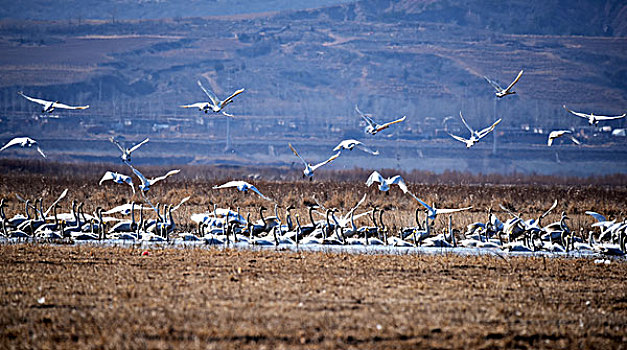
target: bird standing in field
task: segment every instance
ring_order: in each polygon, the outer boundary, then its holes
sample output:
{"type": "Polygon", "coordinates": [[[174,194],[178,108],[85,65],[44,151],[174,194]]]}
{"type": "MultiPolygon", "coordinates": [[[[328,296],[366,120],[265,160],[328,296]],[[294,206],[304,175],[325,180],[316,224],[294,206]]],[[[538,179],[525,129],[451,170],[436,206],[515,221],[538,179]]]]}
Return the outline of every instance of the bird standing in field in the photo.
{"type": "Polygon", "coordinates": [[[121,184],[125,183],[131,186],[134,195],[135,191],[131,176],[124,175],[116,172],[106,171],[105,173],[99,182],[99,186],[100,185],[105,181],[111,180],[116,183],[121,184]]]}
{"type": "Polygon", "coordinates": [[[109,140],[118,147],[121,152],[122,152],[121,157],[122,161],[125,162],[131,162],[131,154],[141,146],[149,141],[149,138],[144,139],[144,140],[130,148],[126,148],[121,145],[115,138],[111,137],[109,140]]]}
{"type": "Polygon", "coordinates": [[[623,118],[627,115],[627,113],[617,116],[611,116],[595,115],[594,113],[590,114],[583,113],[579,112],[575,112],[571,110],[564,105],[563,104],[563,108],[568,112],[572,114],[581,118],[587,119],[590,125],[592,125],[596,127],[600,121],[614,120],[618,119],[623,118]]]}
{"type": "Polygon", "coordinates": [[[306,162],[298,153],[295,149],[291,144],[292,143],[288,143],[289,147],[296,156],[302,161],[305,166],[305,168],[303,172],[303,177],[309,177],[310,180],[312,180],[313,176],[315,170],[324,165],[327,164],[336,159],[340,156],[341,152],[338,152],[332,156],[328,159],[320,163],[314,165],[306,162]]]}
{"type": "Polygon", "coordinates": [[[28,137],[17,137],[19,138],[14,138],[11,140],[0,149],[0,152],[10,147],[18,145],[23,148],[26,147],[30,147],[35,146],[37,150],[41,155],[43,158],[47,158],[47,157],[41,149],[36,141],[28,137]]]}
{"type": "Polygon", "coordinates": [[[499,84],[485,76],[484,77],[489,84],[496,90],[495,95],[499,98],[501,98],[508,95],[516,94],[516,92],[511,90],[516,83],[518,82],[521,77],[523,73],[522,69],[518,74],[516,78],[514,80],[507,88],[503,89],[499,84]]]}
{"type": "Polygon", "coordinates": [[[71,106],[64,104],[60,103],[57,101],[49,101],[41,99],[30,97],[26,95],[21,91],[18,91],[18,94],[30,101],[41,105],[43,106],[42,113],[52,113],[56,109],[80,110],[89,108],[89,105],[81,106],[71,106]]]}
{"type": "Polygon", "coordinates": [[[556,131],[551,131],[548,137],[547,145],[550,146],[553,144],[554,140],[565,135],[569,137],[574,144],[580,145],[581,143],[575,137],[571,135],[573,131],[567,130],[554,130],[556,131]]]}
{"type": "Polygon", "coordinates": [[[271,201],[272,199],[262,194],[255,186],[244,181],[231,181],[221,185],[219,185],[213,186],[213,189],[219,189],[235,187],[240,191],[246,193],[250,190],[251,190],[256,193],[261,197],[264,199],[271,201]]]}
{"type": "Polygon", "coordinates": [[[406,116],[393,121],[382,124],[378,124],[373,120],[373,116],[370,114],[365,114],[359,110],[360,109],[355,105],[355,109],[360,116],[366,121],[367,125],[365,129],[365,132],[375,136],[377,133],[390,127],[391,125],[402,122],[406,119],[406,116]]]}
{"type": "Polygon", "coordinates": [[[499,119],[490,126],[478,131],[473,130],[466,122],[460,110],[460,117],[463,123],[470,132],[471,135],[469,139],[466,139],[462,137],[455,135],[449,133],[450,136],[459,141],[465,143],[467,150],[471,147],[481,139],[487,135],[494,130],[495,126],[499,124],[502,119],[499,119]]]}
{"type": "Polygon", "coordinates": [[[201,111],[208,113],[210,110],[214,113],[218,113],[220,112],[224,115],[228,117],[233,117],[233,115],[226,113],[223,109],[229,104],[233,102],[233,98],[238,95],[244,92],[246,89],[240,89],[236,91],[230,96],[223,100],[219,100],[215,94],[209,90],[205,89],[201,82],[197,80],[197,83],[210,100],[211,101],[205,102],[200,102],[192,104],[179,106],[182,108],[197,108],[201,111]]]}

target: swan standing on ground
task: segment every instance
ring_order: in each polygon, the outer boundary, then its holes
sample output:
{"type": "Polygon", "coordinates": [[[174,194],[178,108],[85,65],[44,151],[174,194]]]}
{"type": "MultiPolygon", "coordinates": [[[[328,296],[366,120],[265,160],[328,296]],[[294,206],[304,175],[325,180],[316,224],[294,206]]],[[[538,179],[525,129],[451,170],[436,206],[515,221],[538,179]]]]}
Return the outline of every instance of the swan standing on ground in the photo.
{"type": "Polygon", "coordinates": [[[472,206],[467,207],[463,208],[451,209],[441,209],[435,208],[435,204],[433,207],[429,205],[416,196],[410,193],[409,194],[424,207],[427,209],[427,217],[432,220],[435,220],[438,214],[447,214],[472,209],[472,206]]]}
{"type": "Polygon", "coordinates": [[[39,146],[36,141],[28,137],[19,137],[11,140],[0,149],[0,152],[3,151],[8,148],[13,146],[18,145],[23,148],[26,147],[31,147],[35,144],[37,151],[41,154],[43,158],[47,158],[47,157],[44,153],[39,146]]]}
{"type": "Polygon", "coordinates": [[[219,189],[226,188],[235,187],[240,191],[247,193],[249,189],[256,193],[262,198],[271,201],[273,200],[262,194],[255,186],[244,181],[231,181],[221,185],[219,185],[213,186],[213,189],[219,189]]]}
{"type": "Polygon", "coordinates": [[[503,89],[499,84],[485,76],[484,77],[489,84],[496,90],[495,95],[499,98],[501,98],[508,95],[516,94],[516,92],[511,90],[521,77],[523,73],[522,69],[518,74],[516,78],[514,80],[507,88],[503,89]]]}
{"type": "Polygon", "coordinates": [[[131,162],[131,154],[141,146],[149,141],[149,138],[144,139],[144,140],[130,148],[126,148],[121,146],[119,142],[112,137],[109,140],[119,148],[122,153],[121,158],[123,162],[131,162]]]}
{"type": "Polygon", "coordinates": [[[57,108],[61,109],[76,110],[81,110],[89,108],[89,105],[83,106],[71,106],[60,103],[57,101],[49,101],[41,99],[30,97],[26,95],[21,91],[18,91],[18,94],[30,101],[42,105],[43,107],[42,113],[52,113],[53,110],[57,108]]]}
{"type": "Polygon", "coordinates": [[[347,139],[349,140],[344,140],[339,143],[333,150],[334,151],[340,151],[344,149],[351,151],[356,147],[359,146],[359,148],[363,151],[372,155],[379,155],[379,151],[373,151],[370,149],[364,146],[363,143],[357,140],[351,139],[347,139]]]}
{"type": "Polygon", "coordinates": [[[579,112],[575,112],[569,109],[564,105],[563,104],[563,108],[568,112],[574,115],[582,118],[587,119],[590,125],[598,126],[598,123],[601,121],[613,120],[623,118],[627,115],[627,113],[617,116],[605,116],[592,114],[588,114],[579,112]]]}
{"type": "Polygon", "coordinates": [[[311,181],[315,170],[324,165],[336,159],[340,156],[341,152],[337,152],[336,154],[332,156],[328,159],[322,162],[315,165],[308,163],[302,158],[291,144],[292,143],[288,143],[289,148],[290,148],[295,155],[302,161],[305,166],[305,168],[303,172],[303,177],[309,177],[311,181]]]}
{"type": "Polygon", "coordinates": [[[390,189],[390,185],[396,184],[405,193],[409,192],[407,186],[402,177],[398,175],[385,179],[381,174],[376,171],[373,171],[367,180],[366,184],[369,188],[374,182],[378,182],[379,184],[378,186],[379,190],[386,192],[390,189]]]}
{"type": "Polygon", "coordinates": [[[457,140],[466,144],[466,148],[468,149],[471,147],[481,139],[487,135],[494,130],[495,126],[499,124],[502,119],[499,119],[490,126],[478,131],[473,130],[467,123],[463,117],[461,110],[460,113],[460,117],[463,123],[470,132],[471,135],[469,139],[466,139],[449,133],[450,136],[457,140]]]}
{"type": "Polygon", "coordinates": [[[225,99],[221,101],[218,99],[214,93],[204,88],[204,87],[200,81],[197,81],[197,83],[204,93],[209,97],[210,101],[208,102],[200,102],[192,104],[179,106],[182,108],[197,108],[201,111],[208,113],[210,109],[213,113],[218,113],[220,112],[224,115],[228,117],[233,117],[233,115],[226,113],[223,109],[229,104],[233,102],[233,98],[238,95],[244,92],[246,89],[240,89],[236,91],[231,95],[225,99]]]}
{"type": "Polygon", "coordinates": [[[390,122],[382,124],[377,123],[372,119],[372,115],[362,113],[356,104],[355,109],[366,122],[367,125],[364,132],[374,135],[381,131],[390,127],[391,125],[402,122],[406,119],[406,116],[390,122]]]}
{"type": "Polygon", "coordinates": [[[162,176],[150,179],[148,179],[140,172],[128,163],[127,164],[133,171],[140,180],[142,182],[139,186],[140,190],[144,192],[149,191],[150,187],[156,183],[180,172],[180,169],[172,170],[162,176]]]}
{"type": "Polygon", "coordinates": [[[106,172],[103,176],[99,182],[99,186],[100,185],[105,181],[111,180],[116,183],[121,184],[125,183],[131,186],[134,195],[135,191],[131,176],[124,175],[116,172],[106,171],[106,172]]]}
{"type": "Polygon", "coordinates": [[[578,145],[582,144],[575,137],[571,135],[569,135],[573,133],[569,130],[554,130],[556,131],[551,131],[548,137],[547,145],[550,146],[553,144],[554,139],[567,135],[572,141],[574,143],[578,145]]]}

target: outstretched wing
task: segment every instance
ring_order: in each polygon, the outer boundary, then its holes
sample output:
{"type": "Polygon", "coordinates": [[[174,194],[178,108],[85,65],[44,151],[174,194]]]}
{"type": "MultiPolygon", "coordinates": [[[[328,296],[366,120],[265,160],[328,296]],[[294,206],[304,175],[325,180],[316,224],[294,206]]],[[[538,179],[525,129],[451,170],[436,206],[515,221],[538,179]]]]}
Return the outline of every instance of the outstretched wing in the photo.
{"type": "Polygon", "coordinates": [[[82,110],[87,109],[91,106],[87,105],[83,106],[71,106],[61,103],[55,102],[53,105],[53,107],[59,109],[78,110],[82,110]]]}
{"type": "Polygon", "coordinates": [[[242,181],[231,181],[221,185],[216,185],[211,188],[213,189],[218,189],[234,187],[238,187],[241,182],[242,181]]]}
{"type": "Polygon", "coordinates": [[[590,117],[590,115],[584,113],[576,112],[573,111],[569,109],[564,105],[563,104],[563,108],[568,112],[574,115],[585,119],[589,119],[590,117]]]}
{"type": "Polygon", "coordinates": [[[41,99],[30,97],[26,95],[21,91],[18,91],[18,94],[22,96],[28,100],[45,106],[46,105],[51,103],[53,101],[48,101],[41,99]]]}
{"type": "Polygon", "coordinates": [[[140,180],[141,181],[143,186],[149,186],[150,184],[150,182],[146,179],[144,175],[132,166],[131,164],[127,163],[126,163],[132,170],[135,174],[140,180]]]}
{"type": "Polygon", "coordinates": [[[424,207],[428,210],[429,214],[428,215],[432,218],[434,218],[437,214],[436,210],[423,201],[419,198],[410,192],[408,192],[409,195],[417,201],[424,207]]]}
{"type": "Polygon", "coordinates": [[[256,193],[261,197],[264,199],[269,200],[267,201],[272,201],[272,199],[262,194],[254,185],[250,185],[250,189],[256,193]]]}
{"type": "Polygon", "coordinates": [[[358,145],[358,148],[365,152],[375,156],[379,155],[378,149],[377,151],[373,151],[369,148],[363,145],[364,144],[359,144],[361,145],[358,145]]]}
{"type": "Polygon", "coordinates": [[[514,80],[505,90],[506,91],[510,91],[513,86],[518,82],[521,77],[523,73],[523,70],[521,70],[518,74],[516,78],[514,80]]]}
{"type": "Polygon", "coordinates": [[[141,146],[149,141],[149,138],[147,138],[145,139],[131,148],[129,149],[129,153],[131,153],[138,149],[141,146]]]}
{"type": "Polygon", "coordinates": [[[462,122],[472,135],[474,132],[474,130],[468,125],[463,116],[461,110],[459,114],[462,121],[462,122]]]}
{"type": "Polygon", "coordinates": [[[366,185],[369,187],[375,182],[383,183],[385,181],[381,174],[376,171],[373,171],[369,177],[366,182],[366,185]]]}
{"type": "Polygon", "coordinates": [[[571,135],[569,135],[569,137],[573,143],[577,144],[575,145],[580,145],[581,143],[580,141],[573,136],[571,135]]]}
{"type": "Polygon", "coordinates": [[[396,175],[388,180],[388,183],[391,184],[395,184],[399,186],[399,188],[404,192],[402,193],[406,193],[408,192],[408,188],[404,180],[400,175],[396,175]]]}
{"type": "Polygon", "coordinates": [[[37,151],[41,154],[43,158],[47,158],[47,157],[40,147],[38,146],[36,146],[37,151]]]}
{"type": "Polygon", "coordinates": [[[499,119],[492,124],[492,125],[481,130],[478,134],[480,139],[484,137],[494,130],[494,129],[502,120],[503,119],[499,119]]]}
{"type": "Polygon", "coordinates": [[[462,137],[448,133],[450,134],[448,135],[455,139],[461,142],[466,143],[468,140],[462,137]]]}
{"type": "Polygon", "coordinates": [[[366,114],[360,111],[360,110],[357,105],[355,105],[355,109],[360,116],[370,125],[375,128],[376,124],[371,117],[371,115],[366,114]]]}
{"type": "Polygon", "coordinates": [[[197,83],[198,85],[209,98],[213,104],[217,106],[219,102],[219,100],[215,94],[205,88],[204,87],[200,81],[201,80],[197,80],[197,83]]]}
{"type": "Polygon", "coordinates": [[[151,184],[151,185],[157,182],[164,180],[170,176],[174,175],[180,172],[180,169],[176,169],[168,172],[164,175],[150,180],[151,184]]]}
{"type": "Polygon", "coordinates": [[[47,217],[48,213],[52,210],[52,208],[56,205],[67,195],[68,189],[65,189],[62,193],[57,199],[44,213],[44,217],[47,217]]]}
{"type": "Polygon", "coordinates": [[[406,116],[403,116],[403,117],[393,121],[383,124],[378,127],[377,126],[377,131],[380,131],[385,129],[394,124],[402,122],[406,119],[406,116]]]}
{"type": "Polygon", "coordinates": [[[308,164],[298,153],[291,144],[292,143],[288,143],[288,145],[292,151],[305,165],[306,167],[308,164]]]}
{"type": "Polygon", "coordinates": [[[183,198],[179,204],[172,208],[172,211],[175,211],[186,202],[192,197],[190,196],[183,198]]]}
{"type": "Polygon", "coordinates": [[[194,108],[203,109],[207,104],[207,102],[197,102],[199,103],[195,103],[186,105],[181,105],[178,107],[185,108],[194,108]]]}
{"type": "Polygon", "coordinates": [[[337,153],[333,155],[328,159],[322,162],[312,166],[311,165],[312,171],[314,171],[318,168],[336,159],[340,156],[341,152],[337,152],[337,153]]]}
{"type": "Polygon", "coordinates": [[[494,81],[490,79],[486,76],[484,76],[485,80],[498,92],[502,91],[503,89],[499,84],[494,81]]]}
{"type": "Polygon", "coordinates": [[[231,95],[224,100],[220,102],[220,107],[223,107],[227,105],[232,102],[233,98],[238,95],[244,92],[246,90],[244,89],[240,89],[236,91],[231,95]]]}
{"type": "Polygon", "coordinates": [[[627,114],[622,114],[624,115],[614,116],[600,116],[594,115],[594,117],[598,120],[612,120],[617,119],[624,118],[627,114]]]}
{"type": "Polygon", "coordinates": [[[436,209],[436,215],[439,214],[446,214],[463,211],[467,210],[472,209],[472,206],[469,207],[452,209],[436,209]]]}
{"type": "Polygon", "coordinates": [[[602,222],[607,221],[606,217],[601,214],[600,214],[596,212],[590,211],[586,211],[585,214],[590,215],[595,218],[598,222],[602,222]]]}
{"type": "Polygon", "coordinates": [[[117,146],[122,153],[125,153],[125,150],[120,144],[114,137],[111,137],[109,138],[110,142],[111,142],[117,146]]]}
{"type": "Polygon", "coordinates": [[[539,221],[545,217],[553,210],[557,207],[558,203],[558,200],[556,199],[550,208],[541,215],[538,219],[538,221],[539,221]]]}
{"type": "Polygon", "coordinates": [[[6,149],[15,145],[20,145],[24,140],[25,139],[21,137],[19,138],[15,138],[11,140],[5,145],[0,149],[0,151],[2,151],[6,149]]]}
{"type": "Polygon", "coordinates": [[[115,173],[114,173],[110,171],[106,171],[105,173],[99,182],[99,186],[100,184],[101,186],[104,181],[113,180],[115,179],[115,173]]]}

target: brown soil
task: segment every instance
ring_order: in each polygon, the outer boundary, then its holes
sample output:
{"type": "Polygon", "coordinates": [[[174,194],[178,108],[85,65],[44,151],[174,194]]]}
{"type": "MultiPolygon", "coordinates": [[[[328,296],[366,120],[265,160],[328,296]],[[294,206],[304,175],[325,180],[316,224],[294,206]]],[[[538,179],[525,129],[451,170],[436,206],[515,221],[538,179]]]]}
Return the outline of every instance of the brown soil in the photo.
{"type": "Polygon", "coordinates": [[[143,249],[109,247],[26,245],[0,245],[0,348],[268,348],[412,348],[425,347],[448,348],[624,348],[627,341],[627,264],[622,260],[612,260],[610,264],[597,264],[591,259],[481,256],[367,255],[201,249],[149,249],[149,255],[143,256],[143,249]]]}

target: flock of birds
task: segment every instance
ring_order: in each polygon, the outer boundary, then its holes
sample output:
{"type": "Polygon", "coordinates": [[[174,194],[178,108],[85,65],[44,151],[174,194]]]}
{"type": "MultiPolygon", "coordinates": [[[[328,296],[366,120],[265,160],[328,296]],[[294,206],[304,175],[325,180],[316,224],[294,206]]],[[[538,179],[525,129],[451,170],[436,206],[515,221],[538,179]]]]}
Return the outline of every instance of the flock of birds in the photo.
{"type": "MultiPolygon", "coordinates": [[[[197,226],[196,232],[179,232],[172,214],[190,198],[185,198],[177,205],[153,205],[147,195],[148,191],[159,182],[179,173],[178,168],[158,177],[148,179],[132,164],[132,154],[149,141],[148,137],[131,147],[126,147],[113,137],[109,140],[119,149],[121,160],[140,182],[138,188],[144,202],[126,204],[104,211],[100,206],[93,213],[85,213],[82,203],[73,202],[70,213],[58,213],[59,203],[67,194],[67,190],[44,212],[42,199],[31,201],[18,196],[24,204],[24,213],[7,219],[4,212],[4,198],[0,203],[1,234],[6,238],[38,238],[47,239],[161,241],[180,239],[186,241],[203,241],[207,244],[227,244],[246,243],[254,245],[370,245],[492,248],[513,251],[553,251],[586,250],[618,255],[624,254],[627,241],[627,221],[609,221],[599,213],[586,212],[599,221],[592,226],[600,230],[595,243],[594,231],[590,231],[586,240],[582,232],[572,232],[568,226],[568,217],[563,213],[560,221],[543,226],[540,221],[557,206],[557,202],[537,219],[526,220],[502,206],[512,217],[503,223],[490,210],[486,222],[474,222],[463,232],[452,228],[450,215],[473,208],[438,208],[427,203],[411,192],[400,174],[386,179],[375,170],[364,183],[369,187],[376,183],[380,191],[387,193],[394,186],[416,201],[424,213],[424,219],[419,219],[421,209],[416,209],[415,226],[403,228],[395,232],[383,222],[384,209],[376,207],[357,213],[366,196],[342,216],[337,208],[326,208],[319,202],[309,206],[309,224],[302,225],[298,215],[292,216],[293,207],[289,205],[283,218],[279,215],[278,204],[274,203],[274,216],[264,216],[265,206],[259,207],[259,220],[252,220],[250,212],[245,219],[237,209],[215,207],[210,212],[192,214],[190,218],[197,226]],[[438,215],[449,215],[449,229],[435,235],[432,226],[438,215]],[[369,218],[373,225],[357,226],[356,220],[363,217],[369,218]],[[113,214],[130,215],[130,221],[109,216],[113,214]],[[146,209],[155,213],[150,219],[146,209]],[[135,219],[139,210],[139,220],[135,219]],[[322,217],[317,220],[314,215],[322,217]]],[[[314,164],[307,162],[290,142],[287,146],[304,165],[303,176],[311,180],[316,170],[340,157],[342,151],[357,148],[373,156],[379,155],[359,140],[342,140],[333,150],[334,154],[324,161],[314,164]]],[[[210,101],[183,105],[182,108],[197,108],[201,111],[234,117],[224,110],[245,89],[239,89],[222,101],[198,81],[199,86],[210,101]]],[[[451,134],[452,138],[464,143],[468,149],[493,131],[502,119],[480,130],[471,128],[460,111],[460,119],[471,135],[467,138],[451,134]]],[[[374,135],[406,120],[406,116],[384,123],[378,123],[372,115],[363,113],[356,105],[355,110],[366,123],[365,133],[374,135]]],[[[275,202],[253,185],[244,181],[232,181],[213,187],[214,191],[233,188],[245,193],[252,192],[268,202],[275,202]]],[[[31,97],[19,92],[25,99],[42,105],[44,114],[57,109],[86,109],[90,106],[73,106],[31,97]]],[[[99,185],[109,181],[130,186],[134,195],[136,191],[132,176],[107,170],[100,180],[99,185]]],[[[494,87],[496,97],[500,98],[517,93],[512,90],[523,74],[522,69],[513,82],[504,88],[485,76],[489,84],[494,87]]],[[[6,144],[0,151],[12,146],[30,147],[35,146],[42,156],[46,157],[36,141],[26,137],[17,137],[6,144]]],[[[602,116],[574,112],[563,106],[568,112],[586,119],[595,126],[601,121],[622,118],[626,116],[602,116]]],[[[548,145],[552,144],[554,139],[567,135],[576,143],[580,143],[566,130],[555,130],[549,134],[548,145]]]]}

